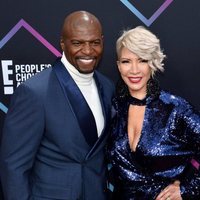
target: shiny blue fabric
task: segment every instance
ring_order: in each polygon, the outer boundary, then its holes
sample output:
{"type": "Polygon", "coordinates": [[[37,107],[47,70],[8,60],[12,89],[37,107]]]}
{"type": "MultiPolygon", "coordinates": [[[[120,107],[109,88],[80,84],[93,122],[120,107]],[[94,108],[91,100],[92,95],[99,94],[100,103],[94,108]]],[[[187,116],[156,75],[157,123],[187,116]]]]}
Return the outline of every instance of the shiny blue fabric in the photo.
{"type": "Polygon", "coordinates": [[[190,163],[191,158],[193,158],[200,162],[200,115],[187,101],[180,97],[171,94],[162,90],[158,97],[147,97],[146,102],[146,107],[141,136],[135,152],[131,151],[128,140],[127,127],[128,109],[130,104],[127,97],[122,103],[114,99],[113,106],[115,114],[112,125],[111,135],[108,144],[108,156],[113,166],[112,169],[116,180],[115,187],[115,200],[119,199],[122,200],[151,200],[156,198],[160,191],[175,180],[180,180],[181,184],[181,194],[184,199],[199,199],[200,189],[200,173],[190,163]]]}

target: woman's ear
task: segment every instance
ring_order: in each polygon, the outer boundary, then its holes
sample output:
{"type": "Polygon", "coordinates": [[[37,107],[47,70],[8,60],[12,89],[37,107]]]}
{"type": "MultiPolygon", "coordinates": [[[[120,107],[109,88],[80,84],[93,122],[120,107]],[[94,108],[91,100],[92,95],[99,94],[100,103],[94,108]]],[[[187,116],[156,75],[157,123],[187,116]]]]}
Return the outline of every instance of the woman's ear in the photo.
{"type": "Polygon", "coordinates": [[[120,72],[120,61],[118,59],[116,63],[118,67],[118,69],[120,72]]]}

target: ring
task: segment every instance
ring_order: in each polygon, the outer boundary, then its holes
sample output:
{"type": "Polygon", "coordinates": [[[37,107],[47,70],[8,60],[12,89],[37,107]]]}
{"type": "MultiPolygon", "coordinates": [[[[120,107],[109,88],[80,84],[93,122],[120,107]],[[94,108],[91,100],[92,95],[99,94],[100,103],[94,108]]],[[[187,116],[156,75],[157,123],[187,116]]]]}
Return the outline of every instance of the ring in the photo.
{"type": "Polygon", "coordinates": [[[170,197],[167,197],[166,200],[171,200],[170,197]]]}

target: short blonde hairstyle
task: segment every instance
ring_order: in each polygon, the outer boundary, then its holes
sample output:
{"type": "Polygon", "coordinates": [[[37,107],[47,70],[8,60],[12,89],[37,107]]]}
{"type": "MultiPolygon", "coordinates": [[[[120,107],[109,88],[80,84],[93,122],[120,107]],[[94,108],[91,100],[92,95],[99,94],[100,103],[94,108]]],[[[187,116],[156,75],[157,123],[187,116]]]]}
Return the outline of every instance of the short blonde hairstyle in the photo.
{"type": "Polygon", "coordinates": [[[123,47],[124,47],[128,49],[139,57],[145,60],[147,60],[150,67],[151,68],[152,76],[154,75],[156,71],[164,71],[163,65],[165,65],[162,63],[165,57],[166,57],[161,50],[160,45],[160,40],[151,32],[145,28],[141,26],[137,27],[123,32],[121,36],[118,39],[116,43],[116,49],[118,58],[119,60],[120,56],[123,47]]]}

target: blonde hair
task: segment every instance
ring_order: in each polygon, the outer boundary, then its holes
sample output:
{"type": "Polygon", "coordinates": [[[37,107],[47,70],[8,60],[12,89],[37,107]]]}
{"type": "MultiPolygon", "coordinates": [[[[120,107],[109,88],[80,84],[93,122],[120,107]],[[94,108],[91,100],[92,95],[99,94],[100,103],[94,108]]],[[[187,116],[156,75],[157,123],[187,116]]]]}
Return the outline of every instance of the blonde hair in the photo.
{"type": "Polygon", "coordinates": [[[116,49],[118,57],[119,60],[121,52],[121,51],[123,47],[127,48],[128,49],[132,52],[134,53],[141,58],[145,60],[147,60],[152,72],[152,76],[154,75],[156,71],[164,71],[163,65],[165,65],[162,63],[165,57],[166,57],[161,50],[160,45],[160,40],[151,32],[145,28],[141,26],[137,27],[123,32],[121,36],[118,39],[116,43],[116,49]]]}

